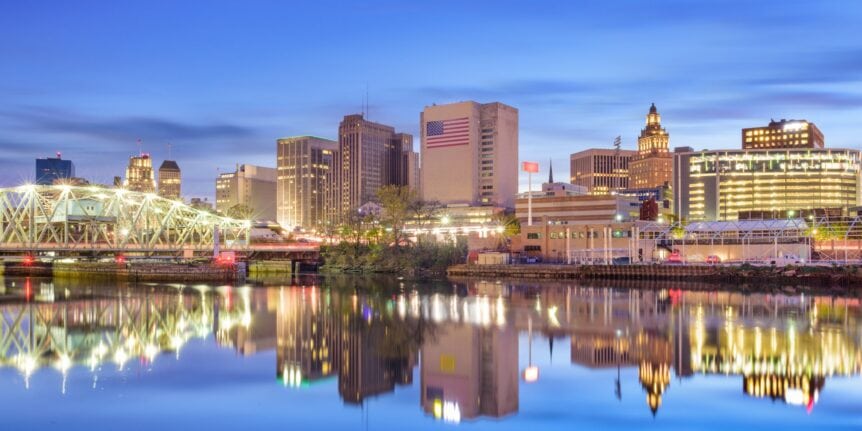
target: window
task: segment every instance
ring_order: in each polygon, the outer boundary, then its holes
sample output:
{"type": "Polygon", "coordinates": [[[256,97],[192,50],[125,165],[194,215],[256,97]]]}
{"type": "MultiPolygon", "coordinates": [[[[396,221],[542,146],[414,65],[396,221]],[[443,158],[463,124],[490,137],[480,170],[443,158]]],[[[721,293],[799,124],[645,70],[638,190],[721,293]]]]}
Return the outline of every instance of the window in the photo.
{"type": "Polygon", "coordinates": [[[527,233],[527,239],[539,239],[541,238],[541,234],[537,232],[533,232],[531,233],[527,233]]]}
{"type": "Polygon", "coordinates": [[[524,250],[525,251],[541,251],[541,246],[535,245],[525,245],[524,250]]]}

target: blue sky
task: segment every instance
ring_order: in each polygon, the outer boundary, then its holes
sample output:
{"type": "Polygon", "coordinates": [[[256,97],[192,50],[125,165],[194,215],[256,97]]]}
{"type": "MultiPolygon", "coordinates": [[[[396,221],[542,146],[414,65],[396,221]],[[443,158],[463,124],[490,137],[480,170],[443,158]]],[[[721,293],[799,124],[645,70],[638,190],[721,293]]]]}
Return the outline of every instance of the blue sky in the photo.
{"type": "Polygon", "coordinates": [[[827,147],[859,148],[862,112],[862,3],[853,1],[505,1],[333,1],[293,2],[279,1],[19,2],[6,0],[0,6],[0,186],[33,179],[33,159],[60,151],[75,162],[78,174],[103,183],[123,173],[127,157],[137,151],[137,138],[158,163],[167,156],[168,142],[185,175],[185,196],[212,196],[217,169],[231,170],[235,163],[275,165],[275,138],[309,133],[334,139],[341,116],[360,111],[367,86],[370,97],[370,118],[416,135],[420,110],[426,105],[463,100],[500,101],[520,109],[520,159],[539,160],[545,172],[549,156],[559,177],[568,175],[568,154],[582,149],[608,145],[620,134],[625,147],[633,149],[650,102],[656,102],[673,145],[700,148],[737,148],[741,128],[767,123],[770,118],[804,118],[815,122],[825,134],[827,147]]]}

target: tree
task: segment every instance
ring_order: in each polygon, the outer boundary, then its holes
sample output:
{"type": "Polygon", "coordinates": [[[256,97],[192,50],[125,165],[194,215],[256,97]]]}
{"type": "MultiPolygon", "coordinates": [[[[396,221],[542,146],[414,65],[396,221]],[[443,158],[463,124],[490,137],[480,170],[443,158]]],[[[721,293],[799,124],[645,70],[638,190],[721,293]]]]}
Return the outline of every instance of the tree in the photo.
{"type": "Polygon", "coordinates": [[[378,189],[377,195],[381,208],[381,221],[384,226],[390,229],[395,248],[399,247],[404,237],[403,233],[404,227],[411,213],[411,207],[418,199],[417,195],[414,189],[404,186],[387,185],[378,189]]]}
{"type": "Polygon", "coordinates": [[[242,204],[237,204],[225,210],[225,215],[228,217],[241,220],[248,220],[252,219],[254,212],[252,208],[246,205],[242,204]]]}

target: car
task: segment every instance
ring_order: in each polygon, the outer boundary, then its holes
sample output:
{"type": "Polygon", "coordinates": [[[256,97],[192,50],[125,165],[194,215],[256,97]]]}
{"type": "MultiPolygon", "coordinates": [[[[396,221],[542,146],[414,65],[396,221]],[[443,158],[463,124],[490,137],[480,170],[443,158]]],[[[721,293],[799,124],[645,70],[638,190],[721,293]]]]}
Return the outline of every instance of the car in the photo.
{"type": "Polygon", "coordinates": [[[717,264],[721,263],[721,259],[719,256],[715,255],[708,255],[705,261],[708,264],[717,264]]]}
{"type": "Polygon", "coordinates": [[[665,263],[670,264],[680,264],[684,263],[684,261],[679,251],[680,250],[673,250],[668,256],[665,261],[665,263]]]}

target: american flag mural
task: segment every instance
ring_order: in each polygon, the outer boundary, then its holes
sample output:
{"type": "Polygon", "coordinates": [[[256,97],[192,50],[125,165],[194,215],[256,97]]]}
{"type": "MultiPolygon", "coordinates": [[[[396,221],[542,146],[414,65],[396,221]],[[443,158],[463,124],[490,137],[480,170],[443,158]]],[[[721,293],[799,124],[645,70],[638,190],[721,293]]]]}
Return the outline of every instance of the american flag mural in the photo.
{"type": "Polygon", "coordinates": [[[465,117],[453,119],[434,121],[428,121],[426,124],[426,148],[430,149],[437,148],[466,145],[469,143],[469,119],[465,117]]]}

